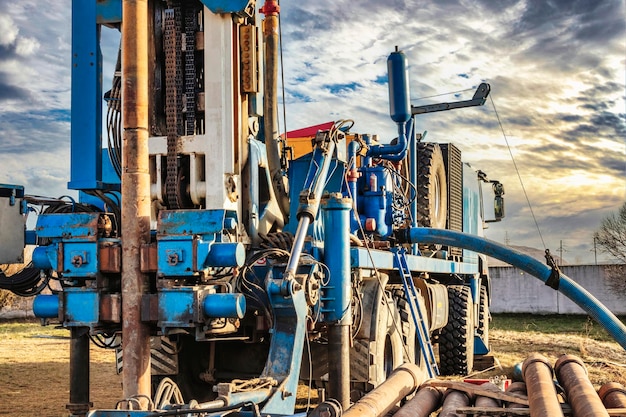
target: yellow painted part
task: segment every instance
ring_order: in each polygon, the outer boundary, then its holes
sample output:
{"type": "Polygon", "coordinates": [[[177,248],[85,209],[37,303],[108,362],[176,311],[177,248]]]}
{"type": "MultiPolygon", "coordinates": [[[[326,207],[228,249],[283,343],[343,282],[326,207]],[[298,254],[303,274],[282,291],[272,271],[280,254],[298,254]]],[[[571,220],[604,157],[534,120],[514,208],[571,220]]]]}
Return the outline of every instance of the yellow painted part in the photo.
{"type": "Polygon", "coordinates": [[[292,156],[294,160],[308,153],[312,152],[313,149],[312,144],[312,137],[301,137],[297,138],[287,137],[287,144],[292,150],[292,156]]]}

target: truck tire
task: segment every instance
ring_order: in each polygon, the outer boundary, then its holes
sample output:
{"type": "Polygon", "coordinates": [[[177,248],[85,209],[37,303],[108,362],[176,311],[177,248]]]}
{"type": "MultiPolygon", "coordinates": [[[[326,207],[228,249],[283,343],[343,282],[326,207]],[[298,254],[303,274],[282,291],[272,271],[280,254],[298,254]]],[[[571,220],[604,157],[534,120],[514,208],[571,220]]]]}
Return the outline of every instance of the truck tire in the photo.
{"type": "Polygon", "coordinates": [[[395,303],[391,297],[385,296],[382,303],[377,310],[377,323],[373,332],[370,346],[374,368],[370,376],[370,383],[375,387],[385,381],[392,371],[403,363],[403,342],[401,332],[401,320],[395,303]]]}
{"type": "MultiPolygon", "coordinates": [[[[403,350],[403,357],[404,361],[416,364],[426,373],[426,361],[421,352],[419,343],[417,330],[411,314],[411,310],[403,287],[399,285],[393,285],[393,297],[397,304],[401,320],[402,334],[403,343],[405,347],[403,350]]],[[[418,293],[418,301],[423,312],[426,313],[425,301],[422,295],[418,293]]],[[[425,316],[426,327],[428,328],[428,318],[425,316]]]]}
{"type": "Polygon", "coordinates": [[[440,371],[442,375],[465,375],[470,374],[473,368],[474,352],[474,335],[473,302],[471,294],[471,290],[469,286],[456,285],[448,287],[449,305],[449,312],[448,323],[442,330],[439,340],[439,347],[440,371]]]}
{"type": "Polygon", "coordinates": [[[447,217],[447,185],[445,167],[441,150],[438,144],[434,143],[418,142],[417,147],[418,158],[417,167],[418,174],[417,195],[417,219],[419,226],[426,227],[438,228],[442,229],[446,227],[447,217]]]}

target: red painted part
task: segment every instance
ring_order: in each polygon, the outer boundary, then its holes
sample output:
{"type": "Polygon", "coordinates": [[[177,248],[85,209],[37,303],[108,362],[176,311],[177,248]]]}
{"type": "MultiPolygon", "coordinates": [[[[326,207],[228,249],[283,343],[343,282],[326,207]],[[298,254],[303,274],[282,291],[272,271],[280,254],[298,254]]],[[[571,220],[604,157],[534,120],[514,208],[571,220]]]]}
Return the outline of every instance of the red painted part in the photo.
{"type": "Polygon", "coordinates": [[[276,1],[277,0],[266,0],[264,4],[259,10],[261,13],[267,16],[273,16],[278,15],[280,11],[280,7],[276,1]]]}
{"type": "MultiPolygon", "coordinates": [[[[463,382],[470,383],[476,385],[481,385],[492,381],[488,380],[490,379],[471,379],[467,378],[463,380],[463,382]]],[[[503,389],[506,390],[510,386],[512,381],[509,379],[505,379],[503,382],[503,389]]]]}
{"type": "Polygon", "coordinates": [[[317,133],[319,131],[329,130],[335,123],[334,121],[324,123],[292,131],[286,133],[287,138],[295,138],[314,137],[317,133]]]}

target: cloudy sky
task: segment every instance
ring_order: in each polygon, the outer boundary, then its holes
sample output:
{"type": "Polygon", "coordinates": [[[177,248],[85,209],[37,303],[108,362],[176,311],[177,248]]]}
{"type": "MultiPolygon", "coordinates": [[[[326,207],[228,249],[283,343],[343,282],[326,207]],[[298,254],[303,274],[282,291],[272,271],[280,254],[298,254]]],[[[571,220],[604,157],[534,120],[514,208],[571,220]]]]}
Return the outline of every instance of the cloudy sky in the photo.
{"type": "MultiPolygon", "coordinates": [[[[496,241],[539,248],[547,247],[557,254],[562,240],[564,258],[570,262],[594,262],[593,235],[603,217],[619,208],[626,199],[626,108],[625,101],[626,57],[626,12],[623,0],[400,0],[372,1],[320,0],[313,2],[281,1],[287,124],[288,130],[341,118],[355,119],[355,132],[379,134],[383,141],[394,137],[395,126],[387,114],[386,58],[396,45],[406,53],[409,60],[412,104],[469,99],[480,82],[491,83],[492,98],[483,107],[419,116],[417,127],[432,141],[456,143],[462,150],[464,159],[506,185],[507,218],[501,223],[491,225],[485,234],[496,241]],[[511,156],[512,153],[543,237],[538,234],[511,156]],[[500,118],[506,138],[499,127],[496,111],[500,118]]],[[[70,0],[61,0],[42,10],[39,0],[12,1],[0,0],[3,12],[0,16],[0,183],[23,184],[29,194],[62,195],[69,177],[70,0]]],[[[105,53],[113,58],[116,49],[115,34],[105,30],[105,53]]],[[[109,86],[110,74],[105,74],[105,89],[109,86]]],[[[598,260],[607,259],[599,252],[598,260]]]]}

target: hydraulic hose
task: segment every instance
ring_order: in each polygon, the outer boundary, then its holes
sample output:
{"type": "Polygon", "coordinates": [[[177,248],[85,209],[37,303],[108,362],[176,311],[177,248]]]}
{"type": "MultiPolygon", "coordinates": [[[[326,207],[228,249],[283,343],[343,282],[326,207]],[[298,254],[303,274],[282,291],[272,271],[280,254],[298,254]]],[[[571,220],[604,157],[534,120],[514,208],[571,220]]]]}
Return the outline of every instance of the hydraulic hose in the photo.
{"type": "MultiPolygon", "coordinates": [[[[463,248],[487,255],[508,263],[532,275],[548,284],[549,280],[553,281],[552,269],[534,258],[485,238],[460,232],[439,229],[425,228],[412,228],[399,231],[397,237],[400,242],[413,243],[424,243],[429,244],[434,243],[463,248]]],[[[606,329],[617,342],[626,350],[626,326],[594,296],[570,278],[559,271],[557,285],[551,284],[573,301],[606,329]]]]}

